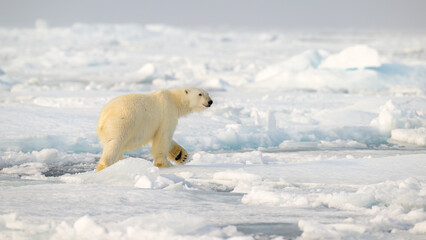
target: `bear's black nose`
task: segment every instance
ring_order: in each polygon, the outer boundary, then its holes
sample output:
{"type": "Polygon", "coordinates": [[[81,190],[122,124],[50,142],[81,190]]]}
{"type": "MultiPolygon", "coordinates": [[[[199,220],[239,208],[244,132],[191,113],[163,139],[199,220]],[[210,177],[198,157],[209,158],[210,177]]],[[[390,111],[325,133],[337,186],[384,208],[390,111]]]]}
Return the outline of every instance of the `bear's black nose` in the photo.
{"type": "Polygon", "coordinates": [[[210,105],[212,105],[213,101],[211,100],[207,103],[210,105]]]}

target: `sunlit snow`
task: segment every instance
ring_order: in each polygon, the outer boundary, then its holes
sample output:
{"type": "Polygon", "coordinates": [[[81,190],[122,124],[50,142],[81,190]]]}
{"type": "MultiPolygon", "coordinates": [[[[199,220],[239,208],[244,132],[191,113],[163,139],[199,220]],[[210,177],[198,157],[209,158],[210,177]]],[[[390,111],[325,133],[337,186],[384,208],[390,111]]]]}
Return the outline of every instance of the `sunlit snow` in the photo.
{"type": "Polygon", "coordinates": [[[340,239],[424,239],[426,235],[426,35],[418,33],[366,32],[324,32],[238,31],[181,29],[163,25],[97,25],[75,24],[70,27],[58,28],[39,26],[34,29],[18,29],[0,28],[0,214],[0,239],[340,239]],[[188,150],[191,160],[187,165],[163,169],[154,168],[148,146],[125,154],[125,159],[98,173],[93,172],[102,150],[96,135],[96,122],[101,109],[113,97],[134,92],[148,93],[161,88],[172,88],[186,86],[205,88],[215,103],[202,113],[193,114],[180,120],[173,138],[188,150]]]}

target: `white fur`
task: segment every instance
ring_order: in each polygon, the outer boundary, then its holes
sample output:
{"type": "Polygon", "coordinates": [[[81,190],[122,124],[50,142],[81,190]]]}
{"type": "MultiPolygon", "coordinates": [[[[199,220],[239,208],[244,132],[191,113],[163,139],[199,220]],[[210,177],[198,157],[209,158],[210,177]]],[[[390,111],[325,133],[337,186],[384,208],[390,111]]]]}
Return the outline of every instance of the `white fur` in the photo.
{"type": "Polygon", "coordinates": [[[180,88],[182,89],[160,90],[150,94],[129,94],[118,97],[110,101],[103,109],[100,115],[97,128],[98,136],[103,146],[103,152],[97,168],[98,171],[113,164],[122,158],[124,151],[138,148],[150,142],[152,146],[152,154],[154,158],[154,165],[160,167],[167,167],[171,166],[167,159],[167,155],[171,146],[177,143],[172,140],[173,134],[178,122],[178,118],[195,111],[201,111],[210,106],[211,100],[207,92],[194,88],[180,88]]]}

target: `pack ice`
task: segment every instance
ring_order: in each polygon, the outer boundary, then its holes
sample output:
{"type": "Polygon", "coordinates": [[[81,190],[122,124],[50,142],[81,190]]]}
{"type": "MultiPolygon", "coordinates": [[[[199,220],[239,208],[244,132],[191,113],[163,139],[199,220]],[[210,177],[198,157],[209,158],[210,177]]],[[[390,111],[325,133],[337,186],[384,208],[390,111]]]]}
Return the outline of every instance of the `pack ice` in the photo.
{"type": "Polygon", "coordinates": [[[163,25],[120,25],[104,24],[90,25],[78,23],[69,27],[51,28],[39,24],[34,28],[0,28],[0,224],[0,239],[424,239],[426,235],[426,61],[424,33],[350,32],[302,32],[182,29],[163,25]],[[174,138],[190,152],[191,161],[186,165],[163,169],[153,167],[149,146],[125,154],[125,159],[98,173],[93,172],[102,150],[96,135],[96,124],[101,108],[114,97],[129,93],[147,93],[159,89],[186,86],[208,89],[215,103],[212,108],[180,120],[174,138]]]}

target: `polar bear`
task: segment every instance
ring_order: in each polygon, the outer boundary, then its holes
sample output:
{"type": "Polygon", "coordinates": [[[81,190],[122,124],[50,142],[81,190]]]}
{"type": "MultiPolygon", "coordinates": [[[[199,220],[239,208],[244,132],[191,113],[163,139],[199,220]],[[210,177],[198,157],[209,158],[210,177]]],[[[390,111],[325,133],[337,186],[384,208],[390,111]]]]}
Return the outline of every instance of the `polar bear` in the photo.
{"type": "Polygon", "coordinates": [[[152,147],[151,152],[154,158],[154,165],[160,168],[172,166],[167,159],[167,157],[177,164],[185,164],[188,158],[186,150],[172,139],[179,117],[187,115],[192,112],[201,111],[211,106],[213,102],[209,95],[206,91],[195,88],[178,88],[180,89],[161,90],[148,94],[129,94],[118,97],[110,101],[103,109],[100,114],[97,127],[97,134],[103,146],[103,150],[102,155],[96,170],[99,171],[109,166],[122,159],[124,151],[139,148],[145,144],[150,143],[152,147]]]}

